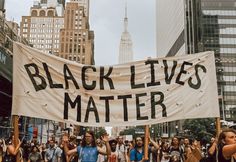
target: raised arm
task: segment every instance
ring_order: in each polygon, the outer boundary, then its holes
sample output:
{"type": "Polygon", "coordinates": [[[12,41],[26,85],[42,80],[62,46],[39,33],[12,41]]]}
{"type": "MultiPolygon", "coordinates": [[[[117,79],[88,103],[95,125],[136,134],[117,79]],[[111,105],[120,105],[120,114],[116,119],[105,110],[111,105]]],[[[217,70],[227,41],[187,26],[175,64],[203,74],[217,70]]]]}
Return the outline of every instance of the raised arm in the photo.
{"type": "Polygon", "coordinates": [[[105,135],[101,136],[102,139],[105,143],[106,147],[106,151],[100,148],[98,148],[98,152],[101,154],[106,155],[111,155],[111,150],[109,142],[109,138],[108,135],[105,135]]]}
{"type": "Polygon", "coordinates": [[[222,152],[223,152],[223,156],[227,158],[229,158],[235,154],[236,152],[236,142],[235,144],[231,144],[227,145],[224,146],[222,152]]]}
{"type": "Polygon", "coordinates": [[[18,153],[21,143],[21,142],[20,140],[16,147],[13,145],[9,145],[7,146],[8,150],[8,152],[12,155],[16,155],[18,153]]]}
{"type": "Polygon", "coordinates": [[[69,155],[73,155],[72,154],[77,152],[77,147],[73,148],[75,149],[69,150],[68,146],[69,140],[69,139],[67,134],[64,134],[62,138],[62,143],[65,154],[69,156],[69,155]]]}
{"type": "Polygon", "coordinates": [[[156,150],[157,149],[158,150],[160,148],[158,144],[153,140],[149,137],[150,142],[152,143],[156,150]]]}
{"type": "Polygon", "coordinates": [[[215,140],[210,147],[208,151],[209,154],[212,155],[214,154],[217,148],[217,142],[215,140]]]}

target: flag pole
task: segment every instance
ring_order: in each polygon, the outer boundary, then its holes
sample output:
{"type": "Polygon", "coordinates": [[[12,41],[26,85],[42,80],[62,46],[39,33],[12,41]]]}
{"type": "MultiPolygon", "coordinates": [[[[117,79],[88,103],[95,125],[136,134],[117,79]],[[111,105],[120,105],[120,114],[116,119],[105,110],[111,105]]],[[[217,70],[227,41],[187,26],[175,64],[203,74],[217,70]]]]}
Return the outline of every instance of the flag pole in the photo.
{"type": "Polygon", "coordinates": [[[149,126],[147,125],[145,125],[145,132],[144,147],[144,160],[148,160],[148,152],[149,138],[149,126]]]}
{"type": "MultiPolygon", "coordinates": [[[[14,135],[14,142],[13,140],[14,144],[15,148],[19,143],[19,128],[18,123],[19,125],[18,120],[19,122],[19,116],[15,115],[13,115],[13,123],[14,133],[13,131],[14,135]]],[[[16,156],[16,162],[20,162],[20,156],[19,151],[16,156]]]]}

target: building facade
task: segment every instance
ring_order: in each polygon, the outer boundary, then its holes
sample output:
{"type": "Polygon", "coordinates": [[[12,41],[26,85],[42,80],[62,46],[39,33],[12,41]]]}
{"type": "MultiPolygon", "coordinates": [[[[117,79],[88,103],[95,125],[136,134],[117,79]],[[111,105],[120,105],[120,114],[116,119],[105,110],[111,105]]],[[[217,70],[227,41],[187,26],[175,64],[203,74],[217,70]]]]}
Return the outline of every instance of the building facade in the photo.
{"type": "Polygon", "coordinates": [[[94,32],[90,30],[89,25],[88,17],[85,14],[84,8],[85,10],[85,8],[76,1],[71,1],[66,4],[65,14],[64,19],[64,26],[65,27],[60,30],[60,47],[59,56],[64,58],[67,59],[79,62],[83,64],[94,64],[94,32]]]}
{"type": "Polygon", "coordinates": [[[221,117],[224,120],[236,122],[236,82],[236,63],[235,65],[236,57],[236,0],[219,0],[215,1],[209,0],[181,0],[181,4],[179,0],[158,0],[156,4],[157,26],[157,56],[172,56],[182,54],[193,54],[199,52],[212,50],[215,54],[216,70],[219,99],[219,106],[221,117]]]}
{"type": "Polygon", "coordinates": [[[19,33],[19,25],[15,22],[11,21],[7,21],[5,17],[5,6],[4,8],[5,1],[3,0],[1,1],[0,2],[0,107],[1,105],[0,114],[0,136],[3,137],[9,137],[12,130],[11,114],[12,98],[12,81],[13,59],[13,41],[17,41],[23,43],[23,44],[27,44],[26,40],[20,38],[19,33]]]}
{"type": "Polygon", "coordinates": [[[205,0],[201,0],[201,11],[200,20],[202,28],[200,34],[196,33],[201,36],[199,40],[200,48],[198,49],[205,51],[209,50],[213,50],[215,53],[216,70],[219,96],[219,101],[221,116],[222,120],[232,121],[236,122],[236,0],[221,0],[215,1],[205,0]]]}
{"type": "Polygon", "coordinates": [[[72,2],[76,2],[80,5],[78,6],[83,6],[84,8],[84,12],[85,16],[89,19],[89,11],[90,1],[88,0],[69,0],[72,2]]]}
{"type": "Polygon", "coordinates": [[[64,17],[62,16],[58,16],[57,11],[55,7],[49,7],[49,8],[41,6],[41,4],[37,3],[36,2],[32,8],[31,6],[30,12],[30,16],[22,16],[22,20],[20,25],[20,29],[21,37],[27,39],[29,42],[31,46],[44,52],[50,54],[59,55],[59,39],[60,29],[63,28],[64,24],[64,17]]]}

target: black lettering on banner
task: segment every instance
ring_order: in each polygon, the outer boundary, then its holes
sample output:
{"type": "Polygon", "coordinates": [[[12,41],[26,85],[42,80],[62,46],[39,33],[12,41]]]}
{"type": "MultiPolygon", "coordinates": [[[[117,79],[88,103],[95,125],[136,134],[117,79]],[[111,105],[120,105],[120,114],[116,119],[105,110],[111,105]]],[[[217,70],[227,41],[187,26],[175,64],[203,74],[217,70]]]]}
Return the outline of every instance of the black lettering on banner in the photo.
{"type": "Polygon", "coordinates": [[[128,116],[127,103],[127,98],[132,98],[132,95],[121,95],[117,97],[119,98],[117,99],[123,99],[123,109],[124,117],[124,121],[128,121],[128,116]]]}
{"type": "Polygon", "coordinates": [[[70,104],[70,106],[73,110],[76,106],[77,104],[77,121],[80,122],[81,122],[81,97],[79,94],[74,101],[74,102],[71,100],[68,93],[65,93],[64,100],[64,119],[68,119],[68,111],[69,107],[68,109],[69,105],[67,104],[70,104]]]}
{"type": "Polygon", "coordinates": [[[38,66],[34,63],[30,63],[32,64],[25,64],[24,66],[29,77],[36,91],[39,91],[44,89],[48,86],[47,85],[45,78],[43,76],[39,75],[39,71],[38,66]],[[41,84],[37,84],[36,80],[33,78],[39,78],[41,80],[41,84]],[[32,73],[30,69],[31,67],[34,68],[35,72],[36,73],[32,73]]]}
{"type": "Polygon", "coordinates": [[[104,96],[100,97],[100,100],[105,100],[105,122],[110,122],[110,111],[109,100],[114,100],[114,96],[104,96]]]}
{"type": "Polygon", "coordinates": [[[62,84],[58,84],[54,83],[53,82],[52,78],[47,65],[46,63],[42,63],[47,76],[50,88],[63,88],[63,85],[62,84]]]}
{"type": "Polygon", "coordinates": [[[133,65],[130,67],[131,71],[131,81],[130,79],[131,84],[131,88],[133,89],[140,88],[144,88],[145,87],[144,83],[136,84],[135,83],[135,66],[133,65]]]}
{"type": "Polygon", "coordinates": [[[175,73],[175,70],[177,66],[177,61],[173,61],[173,67],[172,67],[170,75],[168,75],[168,67],[167,60],[163,60],[164,67],[165,79],[166,84],[170,84],[173,77],[175,73]]]}
{"type": "Polygon", "coordinates": [[[77,90],[78,88],[79,90],[79,86],[76,80],[72,74],[69,68],[65,63],[64,65],[64,69],[63,67],[64,72],[63,70],[65,82],[65,89],[69,89],[69,82],[67,81],[72,80],[73,83],[77,90]]]}
{"type": "Polygon", "coordinates": [[[140,103],[139,98],[140,97],[146,96],[148,94],[146,93],[142,93],[140,94],[136,94],[136,108],[137,116],[137,120],[148,120],[148,116],[141,116],[141,113],[140,108],[143,106],[145,106],[145,103],[140,103]]]}
{"type": "Polygon", "coordinates": [[[82,76],[81,76],[83,87],[87,90],[91,90],[95,89],[96,85],[96,81],[92,81],[92,84],[90,85],[89,86],[86,82],[86,71],[87,69],[91,69],[95,72],[96,72],[96,68],[92,66],[83,66],[82,69],[82,76]]]}
{"type": "Polygon", "coordinates": [[[153,86],[160,85],[160,84],[159,80],[158,82],[155,82],[155,71],[154,64],[158,64],[159,63],[158,60],[149,60],[145,62],[146,66],[148,64],[150,64],[151,72],[151,82],[147,83],[147,87],[153,86]]]}
{"type": "Polygon", "coordinates": [[[184,83],[185,82],[181,81],[180,80],[182,74],[186,74],[188,72],[185,70],[185,66],[187,65],[192,66],[192,63],[184,61],[182,65],[181,66],[180,72],[179,73],[176,79],[176,83],[181,84],[179,85],[184,85],[184,83]]]}
{"type": "Polygon", "coordinates": [[[104,90],[104,80],[105,78],[108,82],[110,87],[110,89],[114,89],[113,81],[112,80],[109,76],[112,72],[113,68],[114,67],[109,67],[109,69],[106,75],[104,75],[104,67],[101,67],[100,70],[100,89],[103,90],[104,90]]]}
{"type": "Polygon", "coordinates": [[[195,74],[196,74],[197,83],[195,84],[192,83],[192,77],[189,78],[188,83],[191,88],[195,89],[199,89],[201,85],[201,80],[198,73],[199,72],[199,68],[201,68],[205,74],[207,70],[206,69],[203,65],[198,64],[194,67],[196,72],[195,74]]]}
{"type": "Polygon", "coordinates": [[[163,103],[164,99],[164,94],[161,92],[151,92],[151,118],[154,119],[156,118],[156,113],[155,115],[156,107],[155,109],[156,105],[160,105],[162,108],[162,117],[167,117],[166,107],[163,103]],[[158,95],[160,96],[160,99],[157,101],[155,101],[155,96],[158,95]]]}
{"type": "Polygon", "coordinates": [[[90,95],[88,103],[85,117],[84,122],[88,122],[89,114],[92,110],[93,111],[95,116],[96,122],[99,123],[100,121],[99,122],[99,117],[97,109],[94,101],[92,97],[90,95]]]}

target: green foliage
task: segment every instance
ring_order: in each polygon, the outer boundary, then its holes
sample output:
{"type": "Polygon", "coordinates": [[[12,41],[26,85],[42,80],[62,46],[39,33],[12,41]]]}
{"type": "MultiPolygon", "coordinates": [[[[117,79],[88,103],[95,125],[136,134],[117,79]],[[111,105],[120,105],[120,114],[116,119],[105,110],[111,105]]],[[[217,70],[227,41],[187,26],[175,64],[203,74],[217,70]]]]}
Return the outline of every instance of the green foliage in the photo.
{"type": "Polygon", "coordinates": [[[188,135],[193,138],[195,138],[199,140],[204,140],[202,139],[208,140],[213,136],[214,136],[216,132],[214,121],[216,119],[209,118],[206,118],[202,119],[191,119],[185,120],[184,124],[183,125],[183,129],[188,132],[188,135]]]}
{"type": "Polygon", "coordinates": [[[103,135],[107,133],[105,129],[100,127],[98,129],[97,127],[95,134],[96,138],[99,138],[103,135]]]}
{"type": "Polygon", "coordinates": [[[133,135],[134,138],[135,134],[135,128],[129,128],[131,129],[126,129],[120,132],[120,135],[133,135]]]}

